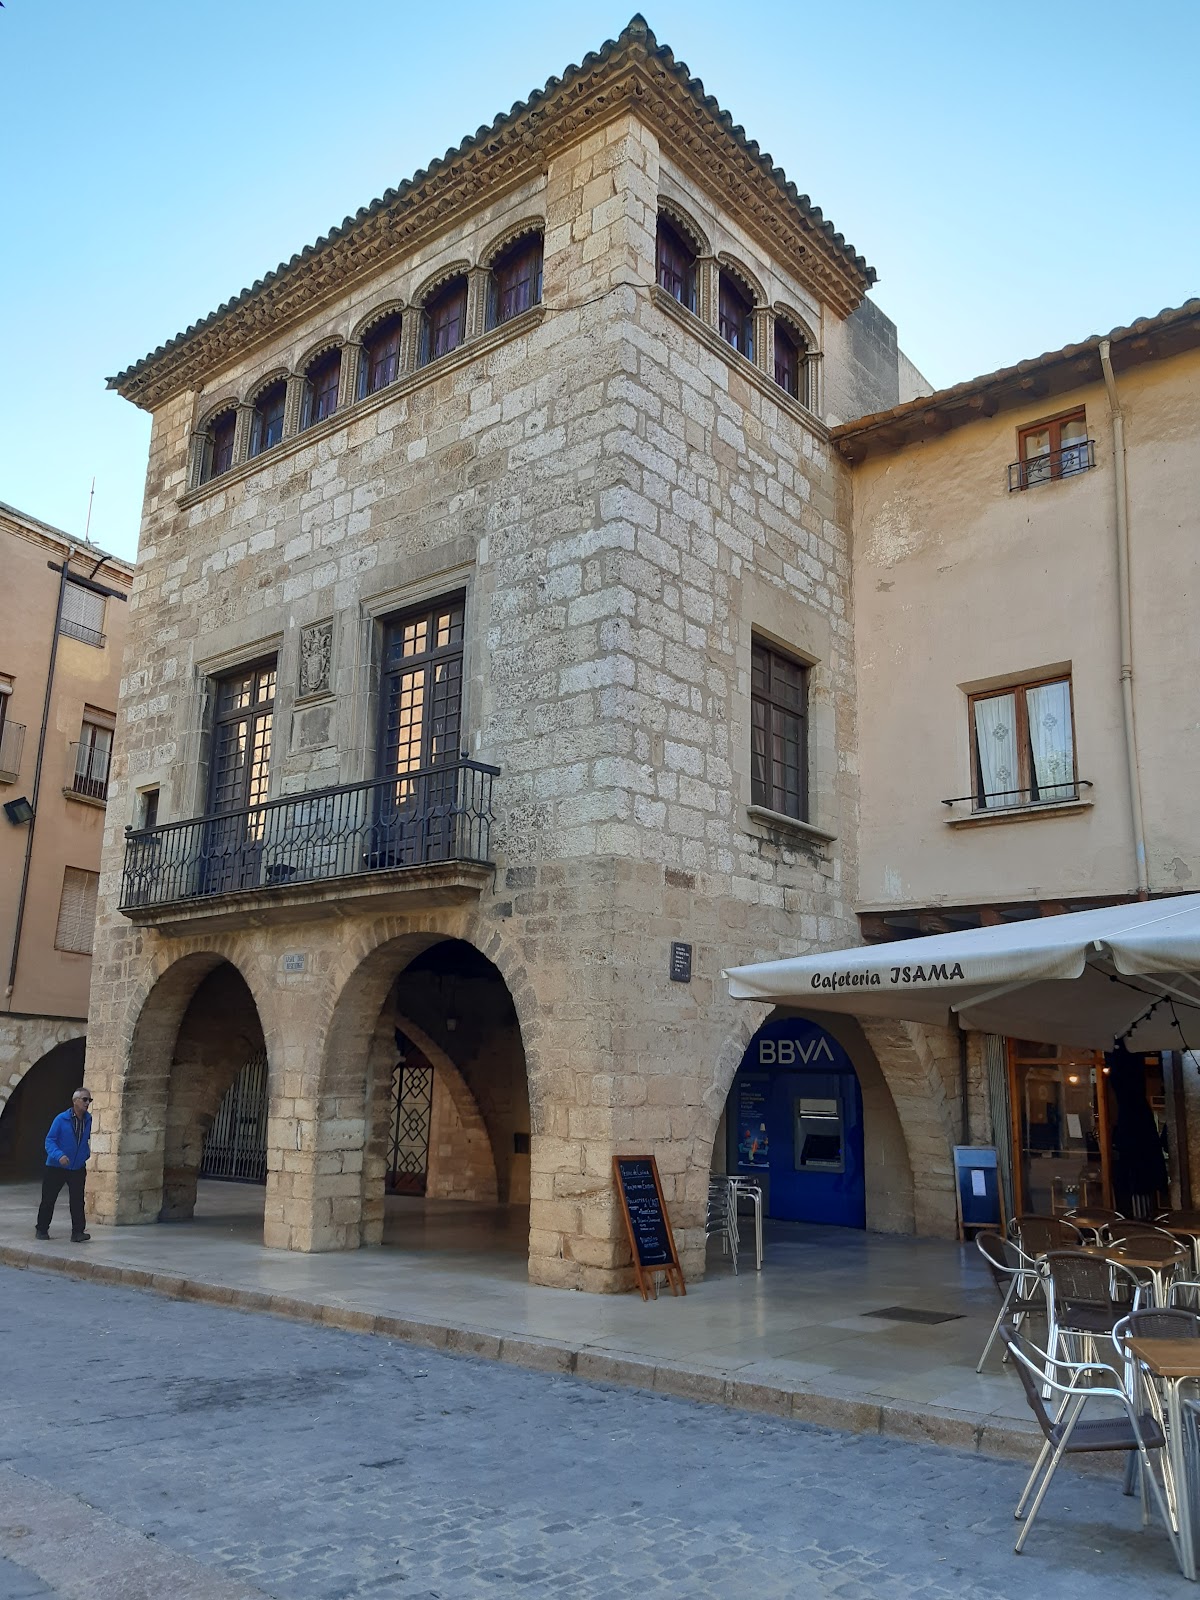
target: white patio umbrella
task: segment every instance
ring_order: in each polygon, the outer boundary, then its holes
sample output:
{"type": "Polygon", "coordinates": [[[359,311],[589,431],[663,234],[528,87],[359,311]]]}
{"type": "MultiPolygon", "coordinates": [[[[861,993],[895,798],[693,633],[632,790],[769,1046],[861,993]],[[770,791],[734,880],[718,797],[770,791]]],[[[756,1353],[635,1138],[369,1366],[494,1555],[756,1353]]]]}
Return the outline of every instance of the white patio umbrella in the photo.
{"type": "Polygon", "coordinates": [[[1084,1048],[1109,1048],[1123,1035],[1134,1050],[1200,1049],[1200,893],[1149,902],[1126,904],[732,968],[725,972],[731,996],[817,1010],[953,1025],[1014,1037],[1084,1048]]]}

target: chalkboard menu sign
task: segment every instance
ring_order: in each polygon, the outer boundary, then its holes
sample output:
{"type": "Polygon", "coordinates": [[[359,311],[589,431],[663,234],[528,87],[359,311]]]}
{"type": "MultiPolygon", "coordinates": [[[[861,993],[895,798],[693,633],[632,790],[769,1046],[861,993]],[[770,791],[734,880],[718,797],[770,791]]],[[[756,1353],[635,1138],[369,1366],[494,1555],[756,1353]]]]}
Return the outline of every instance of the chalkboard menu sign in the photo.
{"type": "Polygon", "coordinates": [[[954,1146],[953,1154],[960,1240],[967,1237],[966,1229],[1004,1229],[1004,1208],[999,1178],[998,1155],[995,1147],[954,1146]]]}
{"type": "Polygon", "coordinates": [[[657,1299],[655,1273],[665,1273],[673,1294],[686,1294],[686,1287],[679,1263],[656,1162],[653,1156],[614,1156],[614,1174],[631,1246],[636,1282],[644,1301],[648,1298],[648,1287],[657,1299]]]}

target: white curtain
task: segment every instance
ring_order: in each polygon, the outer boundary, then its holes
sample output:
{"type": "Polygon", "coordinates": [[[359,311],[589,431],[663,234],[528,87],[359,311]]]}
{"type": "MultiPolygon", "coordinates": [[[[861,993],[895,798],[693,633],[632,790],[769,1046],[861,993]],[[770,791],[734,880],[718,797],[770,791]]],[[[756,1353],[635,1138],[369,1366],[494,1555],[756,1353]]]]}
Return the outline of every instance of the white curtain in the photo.
{"type": "Polygon", "coordinates": [[[1017,790],[1020,784],[1016,726],[1016,694],[1010,693],[974,701],[976,742],[982,785],[979,802],[988,809],[1019,805],[1026,798],[1019,793],[1005,793],[1017,790]]]}
{"type": "Polygon", "coordinates": [[[1069,680],[1061,680],[1027,690],[1027,709],[1033,760],[1034,777],[1040,801],[1068,800],[1075,796],[1075,773],[1069,680]]]}

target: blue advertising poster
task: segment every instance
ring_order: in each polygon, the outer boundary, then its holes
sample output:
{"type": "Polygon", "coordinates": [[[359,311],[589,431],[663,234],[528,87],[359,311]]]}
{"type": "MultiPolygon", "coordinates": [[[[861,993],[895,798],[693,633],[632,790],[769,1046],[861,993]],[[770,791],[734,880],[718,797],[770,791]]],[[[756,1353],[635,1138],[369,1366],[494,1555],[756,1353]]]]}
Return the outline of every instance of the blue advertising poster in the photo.
{"type": "Polygon", "coordinates": [[[768,1079],[744,1079],[739,1079],[737,1137],[738,1141],[738,1166],[749,1169],[769,1169],[769,1136],[768,1127],[770,1083],[768,1079]]]}

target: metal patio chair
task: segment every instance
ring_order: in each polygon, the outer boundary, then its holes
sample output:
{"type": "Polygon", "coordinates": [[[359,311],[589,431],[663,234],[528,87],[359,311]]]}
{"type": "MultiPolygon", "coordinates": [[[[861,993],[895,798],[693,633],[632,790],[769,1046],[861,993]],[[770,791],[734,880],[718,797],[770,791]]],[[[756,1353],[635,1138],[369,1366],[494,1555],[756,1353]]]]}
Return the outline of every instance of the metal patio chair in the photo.
{"type": "Polygon", "coordinates": [[[1051,1357],[1058,1360],[1062,1346],[1078,1340],[1085,1360],[1096,1360],[1097,1339],[1109,1340],[1119,1320],[1140,1307],[1144,1285],[1135,1273],[1120,1263],[1081,1251],[1050,1251],[1043,1257],[1048,1305],[1048,1347],[1051,1357]]]}
{"type": "Polygon", "coordinates": [[[756,1259],[756,1270],[761,1271],[763,1256],[763,1237],[764,1191],[760,1181],[750,1176],[737,1175],[729,1177],[732,1191],[732,1203],[736,1215],[737,1208],[742,1201],[748,1201],[754,1212],[756,1259]]]}
{"type": "Polygon", "coordinates": [[[1200,1280],[1175,1278],[1168,1288],[1168,1309],[1184,1309],[1195,1312],[1200,1312],[1200,1280]]]}
{"type": "Polygon", "coordinates": [[[732,1256],[734,1275],[738,1274],[738,1226],[735,1187],[725,1175],[714,1175],[709,1178],[705,1233],[706,1240],[716,1235],[722,1238],[722,1253],[729,1252],[732,1256]]]}
{"type": "Polygon", "coordinates": [[[1092,1236],[1096,1242],[1100,1242],[1102,1234],[1107,1236],[1111,1225],[1122,1223],[1126,1220],[1119,1211],[1103,1207],[1082,1205],[1073,1210],[1067,1211],[1062,1219],[1069,1222],[1084,1234],[1092,1236]]]}
{"type": "MultiPolygon", "coordinates": [[[[1032,1313],[1045,1314],[1047,1307],[1042,1281],[1036,1264],[1013,1243],[994,1232],[985,1231],[976,1235],[975,1242],[987,1265],[1001,1299],[1001,1304],[976,1368],[980,1373],[1002,1326],[1008,1319],[1014,1332],[1019,1332],[1026,1318],[1032,1313]]],[[[1004,1360],[1009,1359],[1005,1350],[1004,1360]]]]}
{"type": "Polygon", "coordinates": [[[1103,1362],[1062,1362],[1005,1327],[1000,1332],[1045,1441],[1013,1514],[1025,1522],[1014,1548],[1021,1553],[1057,1468],[1066,1454],[1136,1451],[1142,1469],[1143,1525],[1149,1520],[1145,1485],[1151,1488],[1177,1559],[1177,1538],[1164,1493],[1150,1465],[1149,1450],[1163,1450],[1167,1440],[1161,1427],[1149,1413],[1138,1415],[1117,1369],[1103,1362]],[[1087,1404],[1098,1401],[1115,1403],[1123,1414],[1084,1419],[1082,1414],[1087,1404]],[[1047,1389],[1060,1399],[1052,1416],[1042,1395],[1047,1389]]]}

